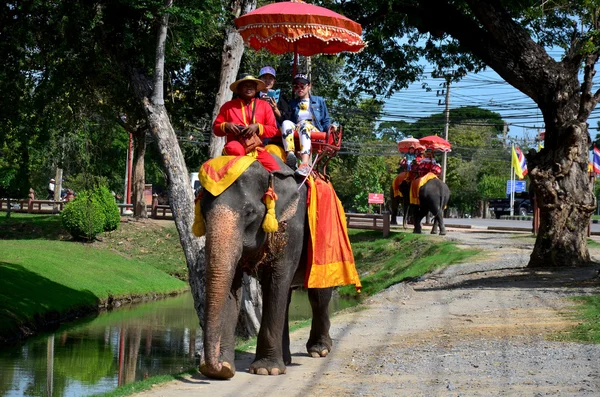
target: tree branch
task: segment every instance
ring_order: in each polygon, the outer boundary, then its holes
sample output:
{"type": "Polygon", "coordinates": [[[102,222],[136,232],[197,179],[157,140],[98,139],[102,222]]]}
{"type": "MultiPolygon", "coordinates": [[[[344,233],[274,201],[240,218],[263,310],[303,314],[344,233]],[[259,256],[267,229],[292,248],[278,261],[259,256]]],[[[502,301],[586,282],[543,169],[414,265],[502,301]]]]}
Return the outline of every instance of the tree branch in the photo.
{"type": "Polygon", "coordinates": [[[598,54],[587,55],[585,59],[583,82],[581,89],[581,97],[578,115],[578,121],[585,122],[598,103],[598,97],[599,93],[592,95],[593,82],[593,78],[595,74],[595,65],[599,58],[598,54]]]}
{"type": "Polygon", "coordinates": [[[164,73],[165,46],[167,35],[169,14],[168,13],[168,9],[172,7],[173,0],[165,0],[165,11],[160,19],[160,26],[157,35],[157,47],[154,80],[154,90],[151,98],[151,102],[156,105],[164,105],[164,96],[163,91],[164,73]]]}

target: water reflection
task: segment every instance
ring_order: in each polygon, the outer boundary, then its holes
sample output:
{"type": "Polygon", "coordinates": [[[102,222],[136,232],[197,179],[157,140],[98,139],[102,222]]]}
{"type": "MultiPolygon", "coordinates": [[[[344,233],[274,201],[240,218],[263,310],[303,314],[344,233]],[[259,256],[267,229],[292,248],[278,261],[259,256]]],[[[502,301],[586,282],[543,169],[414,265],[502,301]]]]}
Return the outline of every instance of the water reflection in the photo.
{"type": "Polygon", "coordinates": [[[0,350],[0,396],[84,396],[109,391],[120,385],[161,374],[177,373],[194,366],[194,357],[201,341],[200,330],[190,293],[175,298],[123,308],[109,313],[104,313],[95,318],[82,321],[78,324],[62,329],[51,335],[42,336],[29,340],[22,346],[0,350]]]}
{"type": "MultiPolygon", "coordinates": [[[[85,396],[110,391],[118,386],[157,375],[179,373],[195,365],[196,352],[201,350],[202,337],[191,294],[187,294],[159,301],[126,307],[83,320],[60,329],[50,335],[44,335],[30,339],[24,345],[0,350],[0,396],[85,396]]],[[[290,320],[310,318],[311,310],[305,291],[296,291],[293,295],[290,310],[290,320]]],[[[330,311],[336,311],[355,303],[334,299],[330,311]]]]}

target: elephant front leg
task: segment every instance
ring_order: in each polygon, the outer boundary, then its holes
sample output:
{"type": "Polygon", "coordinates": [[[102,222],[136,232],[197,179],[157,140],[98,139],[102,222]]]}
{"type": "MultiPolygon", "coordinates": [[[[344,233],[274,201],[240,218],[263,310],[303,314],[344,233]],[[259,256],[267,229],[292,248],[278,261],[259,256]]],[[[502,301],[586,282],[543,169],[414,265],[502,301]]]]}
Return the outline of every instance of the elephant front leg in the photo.
{"type": "Polygon", "coordinates": [[[420,206],[412,205],[411,206],[413,209],[413,218],[414,228],[413,232],[417,234],[421,234],[422,232],[422,227],[421,222],[424,216],[425,216],[425,212],[423,210],[422,211],[420,206]]]}
{"type": "Polygon", "coordinates": [[[316,358],[321,357],[326,357],[332,349],[332,341],[329,332],[330,328],[329,305],[332,295],[333,288],[323,288],[319,289],[308,289],[308,295],[312,310],[312,321],[310,335],[306,347],[309,355],[316,358]]]}
{"type": "MultiPolygon", "coordinates": [[[[216,379],[228,379],[233,377],[236,371],[235,364],[235,331],[241,305],[242,291],[242,273],[239,268],[235,274],[230,292],[226,296],[220,321],[220,340],[216,343],[218,346],[218,359],[217,364],[212,363],[209,358],[205,356],[205,360],[200,366],[200,372],[205,376],[216,379]]],[[[209,345],[209,340],[209,333],[205,333],[205,345],[209,345]]],[[[215,340],[211,340],[210,343],[215,344],[215,340]]]]}

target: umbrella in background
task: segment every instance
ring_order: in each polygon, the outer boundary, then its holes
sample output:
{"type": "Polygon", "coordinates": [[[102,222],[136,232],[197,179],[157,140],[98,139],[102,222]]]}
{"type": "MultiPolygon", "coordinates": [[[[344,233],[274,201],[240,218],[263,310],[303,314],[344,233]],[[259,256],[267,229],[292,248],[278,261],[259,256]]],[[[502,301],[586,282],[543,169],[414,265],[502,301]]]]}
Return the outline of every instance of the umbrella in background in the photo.
{"type": "Polygon", "coordinates": [[[398,151],[402,153],[407,153],[411,147],[415,149],[424,150],[425,150],[425,146],[417,139],[412,137],[408,137],[398,142],[398,151]]]}
{"type": "Polygon", "coordinates": [[[427,148],[443,152],[451,152],[451,144],[446,140],[436,135],[431,136],[427,136],[419,139],[419,142],[427,148]]]}
{"type": "Polygon", "coordinates": [[[296,73],[297,55],[310,56],[318,54],[336,54],[342,52],[358,52],[364,48],[365,44],[361,38],[362,30],[361,25],[344,16],[322,7],[307,4],[300,0],[274,3],[259,8],[234,20],[234,22],[245,43],[257,51],[263,48],[274,54],[282,54],[288,52],[294,52],[294,76],[296,73]]]}

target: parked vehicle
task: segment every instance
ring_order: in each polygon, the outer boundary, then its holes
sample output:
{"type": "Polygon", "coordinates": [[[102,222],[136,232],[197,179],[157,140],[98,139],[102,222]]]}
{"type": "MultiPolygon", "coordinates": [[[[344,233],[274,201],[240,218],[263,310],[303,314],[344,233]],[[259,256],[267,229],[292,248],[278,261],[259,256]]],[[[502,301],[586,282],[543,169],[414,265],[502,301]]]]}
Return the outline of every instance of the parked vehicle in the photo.
{"type": "MultiPolygon", "coordinates": [[[[533,203],[528,192],[523,192],[521,193],[515,193],[514,202],[514,215],[519,215],[523,216],[533,214],[533,203]]],[[[510,195],[505,198],[488,199],[489,210],[494,212],[496,219],[500,219],[502,215],[510,215],[510,195]]]]}
{"type": "Polygon", "coordinates": [[[194,172],[190,173],[190,183],[192,187],[194,193],[194,197],[196,197],[201,187],[201,185],[198,176],[199,173],[197,172],[194,172]]]}

